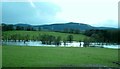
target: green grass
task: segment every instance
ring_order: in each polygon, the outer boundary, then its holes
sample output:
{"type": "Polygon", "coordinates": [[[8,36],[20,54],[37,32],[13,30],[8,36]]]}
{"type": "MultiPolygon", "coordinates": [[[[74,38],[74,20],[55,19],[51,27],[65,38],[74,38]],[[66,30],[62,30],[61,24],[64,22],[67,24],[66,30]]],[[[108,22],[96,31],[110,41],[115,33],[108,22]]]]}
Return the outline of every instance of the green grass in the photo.
{"type": "MultiPolygon", "coordinates": [[[[69,33],[62,33],[58,32],[44,31],[6,31],[4,32],[3,33],[4,38],[5,37],[9,37],[14,34],[20,34],[21,35],[26,34],[30,35],[30,39],[32,39],[32,36],[36,36],[35,37],[39,35],[39,34],[43,35],[41,34],[47,34],[55,36],[61,36],[62,40],[66,38],[67,38],[68,35],[70,35],[69,33]]],[[[71,35],[73,35],[73,37],[74,39],[72,40],[77,41],[82,40],[80,41],[85,40],[83,39],[87,37],[87,36],[80,34],[72,34],[71,35]]]]}
{"type": "Polygon", "coordinates": [[[2,46],[0,44],[0,69],[2,66],[2,46]]]}
{"type": "Polygon", "coordinates": [[[94,65],[98,64],[96,65],[101,65],[113,67],[115,67],[118,65],[111,63],[118,60],[118,50],[113,49],[99,48],[94,48],[90,47],[82,48],[66,47],[38,47],[32,46],[34,47],[30,46],[32,47],[24,46],[3,46],[2,51],[3,49],[3,57],[2,55],[3,59],[3,67],[53,67],[70,66],[84,66],[92,64],[94,65]]]}

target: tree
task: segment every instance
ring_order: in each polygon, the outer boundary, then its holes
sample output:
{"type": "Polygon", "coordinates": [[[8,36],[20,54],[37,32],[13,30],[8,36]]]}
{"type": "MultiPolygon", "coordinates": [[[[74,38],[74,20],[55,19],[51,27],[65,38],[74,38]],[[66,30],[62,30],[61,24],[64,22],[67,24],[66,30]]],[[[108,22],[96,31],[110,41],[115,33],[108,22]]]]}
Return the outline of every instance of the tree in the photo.
{"type": "Polygon", "coordinates": [[[69,29],[69,33],[74,33],[74,29],[69,29]]]}
{"type": "Polygon", "coordinates": [[[65,39],[63,39],[64,46],[66,46],[66,44],[67,40],[65,39]]]}
{"type": "Polygon", "coordinates": [[[105,43],[103,42],[108,43],[119,43],[120,42],[119,37],[120,39],[119,34],[120,36],[120,30],[118,29],[114,29],[110,30],[87,30],[84,34],[90,37],[94,38],[94,40],[100,43],[105,43]]]}
{"type": "Polygon", "coordinates": [[[6,31],[13,30],[13,25],[12,24],[6,25],[8,24],[2,24],[2,31],[6,31]]]}
{"type": "Polygon", "coordinates": [[[55,45],[59,46],[61,44],[60,40],[61,42],[61,36],[57,36],[55,40],[55,45]]]}
{"type": "Polygon", "coordinates": [[[76,34],[79,34],[81,32],[79,31],[81,30],[78,29],[74,30],[75,35],[76,34]]]}
{"type": "Polygon", "coordinates": [[[67,41],[71,43],[73,40],[73,35],[68,35],[67,37],[67,41]]]}
{"type": "Polygon", "coordinates": [[[53,44],[51,43],[55,42],[55,36],[50,35],[46,34],[42,35],[41,34],[41,39],[40,39],[42,43],[43,44],[53,44]]]}
{"type": "Polygon", "coordinates": [[[16,30],[24,30],[24,27],[18,26],[16,26],[16,30]]]}
{"type": "Polygon", "coordinates": [[[67,28],[66,28],[62,31],[65,33],[69,33],[69,29],[67,28]]]}
{"type": "Polygon", "coordinates": [[[46,44],[46,36],[48,35],[45,34],[43,35],[41,35],[41,40],[42,44],[46,44]]]}
{"type": "Polygon", "coordinates": [[[25,42],[26,42],[30,40],[30,36],[28,34],[24,34],[24,39],[23,37],[24,41],[25,42]]]}
{"type": "Polygon", "coordinates": [[[86,37],[85,37],[83,41],[84,43],[84,47],[86,47],[90,45],[90,38],[86,37]]]}
{"type": "Polygon", "coordinates": [[[51,45],[54,41],[55,40],[55,36],[49,35],[48,39],[48,43],[51,45]]]}

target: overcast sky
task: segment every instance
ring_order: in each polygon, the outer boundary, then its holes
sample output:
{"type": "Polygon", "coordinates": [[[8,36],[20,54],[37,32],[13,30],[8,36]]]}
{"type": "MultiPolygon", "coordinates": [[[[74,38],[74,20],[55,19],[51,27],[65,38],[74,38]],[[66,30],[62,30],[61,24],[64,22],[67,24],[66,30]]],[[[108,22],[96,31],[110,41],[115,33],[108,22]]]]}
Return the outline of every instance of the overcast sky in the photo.
{"type": "Polygon", "coordinates": [[[114,27],[118,27],[118,1],[120,0],[43,0],[45,1],[40,0],[37,2],[34,0],[27,0],[25,1],[21,0],[24,2],[2,2],[2,22],[12,24],[20,23],[24,23],[34,25],[50,24],[57,23],[61,23],[72,22],[85,23],[94,26],[114,27]]]}

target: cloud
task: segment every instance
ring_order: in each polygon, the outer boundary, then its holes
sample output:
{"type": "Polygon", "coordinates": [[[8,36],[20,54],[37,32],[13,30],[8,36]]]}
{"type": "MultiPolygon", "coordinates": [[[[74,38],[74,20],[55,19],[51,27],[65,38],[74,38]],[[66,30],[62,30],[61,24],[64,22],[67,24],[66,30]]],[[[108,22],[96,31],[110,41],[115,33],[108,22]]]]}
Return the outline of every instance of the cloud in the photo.
{"type": "Polygon", "coordinates": [[[94,26],[103,27],[111,27],[118,28],[118,21],[112,20],[113,19],[110,19],[103,21],[95,24],[94,26]]]}
{"type": "Polygon", "coordinates": [[[25,23],[34,24],[47,23],[51,22],[55,20],[55,18],[54,18],[57,13],[60,12],[60,7],[55,4],[47,2],[3,2],[2,5],[2,22],[9,23],[16,23],[21,22],[25,23]]]}
{"type": "Polygon", "coordinates": [[[118,27],[118,9],[117,4],[118,6],[118,0],[105,0],[107,1],[101,0],[98,1],[94,0],[89,0],[91,1],[85,0],[37,0],[37,1],[41,1],[39,2],[35,2],[36,0],[35,0],[26,0],[30,2],[3,2],[2,7],[2,21],[6,23],[16,23],[21,22],[31,24],[36,24],[57,23],[64,23],[73,21],[74,22],[89,24],[95,26],[103,26],[114,27],[118,27]]]}

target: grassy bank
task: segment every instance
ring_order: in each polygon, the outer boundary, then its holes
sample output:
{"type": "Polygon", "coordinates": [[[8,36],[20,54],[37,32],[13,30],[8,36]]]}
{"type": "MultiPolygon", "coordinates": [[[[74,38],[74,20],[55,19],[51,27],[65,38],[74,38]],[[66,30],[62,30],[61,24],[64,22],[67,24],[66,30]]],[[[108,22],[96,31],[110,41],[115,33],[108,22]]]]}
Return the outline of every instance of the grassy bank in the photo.
{"type": "Polygon", "coordinates": [[[40,33],[40,35],[42,35],[47,34],[55,36],[55,37],[60,36],[61,36],[62,41],[63,40],[66,38],[67,38],[68,35],[73,35],[73,37],[74,39],[72,40],[77,41],[81,40],[81,41],[85,38],[87,38],[87,36],[80,34],[76,34],[62,33],[58,32],[44,31],[7,31],[3,32],[3,37],[6,38],[11,38],[11,36],[15,34],[19,34],[21,36],[18,36],[18,39],[23,37],[19,37],[24,35],[22,34],[27,34],[31,37],[28,38],[33,39],[37,39],[40,33]]]}
{"type": "Polygon", "coordinates": [[[2,55],[3,59],[3,67],[55,67],[74,66],[72,67],[77,66],[81,66],[94,65],[111,66],[109,67],[113,66],[117,66],[118,65],[111,63],[118,60],[118,50],[111,49],[99,48],[89,48],[91,47],[83,48],[75,48],[71,47],[67,48],[63,47],[35,47],[19,46],[3,46],[3,54],[2,52],[3,56],[2,55]]]}

